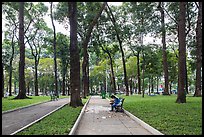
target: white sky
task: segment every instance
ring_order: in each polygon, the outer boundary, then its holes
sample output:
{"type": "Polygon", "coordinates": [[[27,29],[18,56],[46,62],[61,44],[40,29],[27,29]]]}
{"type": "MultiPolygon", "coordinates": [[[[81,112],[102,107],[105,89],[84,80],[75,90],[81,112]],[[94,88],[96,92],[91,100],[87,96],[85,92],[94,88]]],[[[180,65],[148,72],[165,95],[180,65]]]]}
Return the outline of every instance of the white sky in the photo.
{"type": "MultiPolygon", "coordinates": [[[[56,21],[54,21],[54,22],[56,29],[57,32],[60,32],[66,35],[69,35],[69,30],[66,30],[63,25],[64,24],[60,24],[56,21]]],[[[157,44],[161,44],[161,40],[159,39],[158,38],[155,42],[154,39],[155,38],[148,36],[147,35],[144,39],[144,44],[153,43],[157,44]]],[[[53,28],[52,25],[50,17],[46,17],[45,20],[48,26],[48,27],[53,28]]],[[[122,2],[108,2],[109,5],[113,5],[118,6],[122,5],[122,2]]],[[[45,3],[49,8],[50,4],[47,2],[45,3]]],[[[53,3],[56,4],[57,4],[57,2],[53,3]]],[[[50,14],[50,11],[49,12],[50,14]]]]}
{"type": "MultiPolygon", "coordinates": [[[[69,30],[66,30],[63,25],[64,24],[60,24],[56,21],[54,21],[54,24],[57,32],[60,32],[66,35],[69,35],[69,30]]],[[[53,28],[52,25],[51,20],[49,16],[47,16],[44,18],[48,26],[48,27],[52,29],[53,28]]],[[[108,2],[109,5],[113,5],[117,6],[122,5],[122,2],[108,2]]],[[[45,2],[45,5],[49,7],[50,7],[50,3],[49,2],[45,2]]],[[[59,2],[54,2],[53,5],[55,5],[59,2]]],[[[47,12],[50,13],[50,10],[47,12]]]]}
{"type": "MultiPolygon", "coordinates": [[[[56,21],[54,21],[55,29],[56,27],[56,32],[60,32],[66,35],[69,35],[69,30],[66,30],[63,24],[60,24],[56,21]]],[[[150,43],[161,44],[161,40],[159,39],[157,39],[154,43],[153,39],[154,41],[154,38],[148,36],[144,38],[144,44],[150,43]]],[[[53,29],[50,16],[47,16],[50,14],[50,10],[48,10],[48,14],[44,17],[44,19],[47,24],[49,28],[53,29]]],[[[3,30],[4,31],[5,29],[5,15],[4,17],[2,13],[2,42],[4,38],[3,30]]],[[[113,5],[118,6],[122,4],[122,2],[108,2],[109,5],[113,5]]],[[[45,2],[45,5],[49,7],[48,8],[50,7],[50,3],[49,2],[45,2]]],[[[54,2],[53,5],[54,6],[59,2],[54,2]]]]}

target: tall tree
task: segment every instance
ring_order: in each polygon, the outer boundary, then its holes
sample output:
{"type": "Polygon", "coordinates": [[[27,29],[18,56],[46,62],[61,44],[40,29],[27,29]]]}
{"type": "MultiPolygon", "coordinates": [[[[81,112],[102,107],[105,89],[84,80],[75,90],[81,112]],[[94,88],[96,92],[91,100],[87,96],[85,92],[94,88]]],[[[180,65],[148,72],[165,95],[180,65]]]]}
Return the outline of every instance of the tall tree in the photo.
{"type": "Polygon", "coordinates": [[[52,16],[53,12],[52,9],[53,11],[53,2],[51,2],[50,7],[50,11],[51,13],[50,14],[53,28],[54,32],[53,46],[54,48],[54,67],[55,81],[55,93],[58,97],[59,96],[58,93],[58,89],[57,74],[57,67],[56,52],[56,32],[54,23],[53,14],[52,16]]]}
{"type": "Polygon", "coordinates": [[[42,3],[37,3],[39,4],[32,5],[31,8],[32,9],[31,11],[27,13],[28,19],[31,19],[30,24],[34,24],[28,29],[28,35],[25,35],[25,36],[30,47],[32,56],[34,57],[35,63],[34,69],[35,71],[35,81],[34,79],[35,87],[35,96],[38,96],[38,67],[41,54],[41,50],[42,46],[45,41],[44,38],[47,32],[48,31],[44,29],[47,28],[46,24],[43,19],[44,16],[47,12],[48,8],[42,3]]]}
{"type": "Polygon", "coordinates": [[[137,77],[138,81],[137,79],[138,85],[137,87],[138,89],[137,93],[140,94],[141,94],[141,81],[140,68],[140,58],[139,60],[140,56],[140,53],[142,49],[140,48],[142,47],[137,47],[136,46],[137,50],[136,54],[131,44],[131,41],[130,44],[131,46],[130,47],[131,51],[132,49],[133,55],[137,57],[137,77]]]}
{"type": "Polygon", "coordinates": [[[101,46],[102,50],[106,53],[107,53],[110,60],[111,75],[111,80],[112,86],[111,84],[112,88],[112,93],[115,94],[116,92],[116,85],[114,72],[113,65],[113,59],[111,55],[111,51],[115,52],[117,52],[113,50],[118,48],[114,47],[116,46],[114,44],[112,50],[108,49],[108,47],[105,47],[101,46]]]}
{"type": "Polygon", "coordinates": [[[10,72],[9,75],[10,73],[9,78],[9,96],[12,96],[12,90],[11,92],[12,86],[12,67],[13,69],[12,64],[14,56],[14,47],[15,43],[14,42],[14,37],[15,33],[16,29],[15,31],[16,27],[12,32],[12,41],[11,39],[12,52],[10,60],[10,64],[9,67],[10,65],[9,72],[10,72]]]}
{"type": "Polygon", "coordinates": [[[77,43],[77,3],[75,2],[68,2],[68,6],[70,18],[69,17],[70,27],[70,87],[71,95],[70,106],[75,107],[81,106],[83,105],[82,101],[80,97],[80,66],[79,51],[77,43]]]}
{"type": "Polygon", "coordinates": [[[2,97],[4,97],[4,66],[3,62],[1,66],[2,68],[2,97]]]}
{"type": "Polygon", "coordinates": [[[19,39],[20,53],[19,70],[19,92],[17,96],[16,95],[15,99],[22,99],[29,98],[26,95],[25,78],[25,74],[24,70],[25,64],[25,52],[24,35],[24,2],[19,2],[19,39]]]}
{"type": "Polygon", "coordinates": [[[201,75],[202,59],[202,2],[199,2],[198,9],[198,17],[197,21],[196,36],[196,42],[197,40],[196,47],[196,55],[197,59],[196,64],[196,84],[195,84],[196,86],[194,96],[198,97],[201,96],[202,96],[201,93],[201,75]]]}
{"type": "Polygon", "coordinates": [[[178,91],[176,103],[186,103],[186,99],[185,82],[185,71],[186,55],[186,38],[185,29],[185,25],[186,19],[185,21],[186,9],[186,2],[179,2],[179,14],[178,31],[179,48],[179,53],[178,70],[178,91]]]}
{"type": "Polygon", "coordinates": [[[161,28],[162,36],[163,52],[163,67],[164,75],[165,85],[164,92],[165,94],[169,94],[168,87],[169,83],[168,72],[168,64],[167,60],[166,45],[166,36],[165,21],[165,17],[163,7],[163,2],[159,2],[158,9],[160,10],[161,16],[161,28]]]}
{"type": "Polygon", "coordinates": [[[67,36],[61,33],[57,33],[57,44],[58,46],[57,51],[57,55],[61,61],[60,65],[61,67],[62,83],[62,95],[65,96],[65,88],[66,76],[69,64],[70,58],[69,52],[66,51],[69,51],[69,40],[67,36]]]}
{"type": "Polygon", "coordinates": [[[112,24],[113,22],[114,29],[116,33],[117,39],[119,43],[120,49],[122,56],[123,67],[124,73],[124,78],[126,90],[126,96],[130,96],[129,95],[128,80],[126,71],[125,58],[124,52],[122,46],[122,41],[119,35],[118,29],[115,18],[112,12],[110,7],[108,5],[107,3],[107,6],[109,10],[109,13],[107,9],[106,12],[111,20],[112,24]]]}
{"type": "Polygon", "coordinates": [[[82,79],[83,83],[84,97],[85,98],[88,93],[88,73],[87,73],[89,68],[87,67],[88,65],[88,54],[87,49],[88,45],[91,35],[92,31],[94,27],[97,22],[98,19],[101,15],[104,8],[105,8],[106,2],[104,2],[99,11],[95,16],[89,26],[84,40],[83,41],[82,45],[83,47],[83,56],[82,71],[83,75],[82,79]]]}

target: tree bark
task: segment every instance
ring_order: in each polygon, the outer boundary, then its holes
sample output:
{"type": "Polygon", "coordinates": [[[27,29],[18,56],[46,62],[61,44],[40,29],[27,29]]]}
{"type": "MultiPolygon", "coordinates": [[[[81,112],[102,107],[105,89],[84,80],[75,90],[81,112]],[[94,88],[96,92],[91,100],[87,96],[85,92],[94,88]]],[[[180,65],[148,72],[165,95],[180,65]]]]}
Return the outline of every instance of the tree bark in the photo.
{"type": "Polygon", "coordinates": [[[81,101],[80,94],[80,64],[79,51],[77,43],[77,3],[75,2],[68,2],[70,18],[69,17],[70,25],[70,89],[71,93],[70,106],[74,107],[83,106],[82,99],[81,101]]]}
{"type": "Polygon", "coordinates": [[[38,65],[37,56],[35,56],[35,96],[39,96],[38,91],[38,65]]]}
{"type": "Polygon", "coordinates": [[[4,96],[4,64],[2,63],[1,67],[2,65],[2,99],[4,96]]]}
{"type": "Polygon", "coordinates": [[[88,45],[91,35],[92,31],[94,27],[97,22],[98,19],[101,15],[103,10],[104,10],[106,3],[107,2],[104,2],[98,13],[96,15],[90,24],[88,28],[88,29],[85,39],[83,41],[83,59],[82,68],[83,78],[82,76],[83,85],[84,97],[85,99],[88,93],[89,88],[87,87],[89,87],[88,84],[88,73],[87,73],[89,68],[87,67],[88,65],[87,66],[88,62],[88,54],[87,49],[88,45]]]}
{"type": "Polygon", "coordinates": [[[12,68],[13,70],[12,64],[14,56],[14,43],[15,29],[14,29],[12,33],[12,39],[11,43],[12,47],[12,52],[9,65],[10,66],[9,69],[9,96],[12,96],[12,68]]]}
{"type": "Polygon", "coordinates": [[[179,48],[179,53],[178,70],[178,91],[176,103],[186,103],[186,99],[185,82],[185,70],[186,54],[186,45],[185,41],[186,37],[185,32],[185,23],[186,7],[186,2],[179,2],[179,10],[180,8],[179,15],[178,32],[179,48]]]}
{"type": "Polygon", "coordinates": [[[111,52],[107,50],[109,49],[104,49],[103,46],[101,46],[103,51],[108,54],[110,61],[111,75],[112,91],[112,94],[115,94],[116,92],[116,85],[114,72],[113,67],[113,62],[112,57],[110,53],[111,52]]]}
{"type": "MultiPolygon", "coordinates": [[[[33,55],[35,62],[34,70],[35,69],[34,75],[35,79],[34,77],[35,89],[35,96],[39,96],[38,91],[38,66],[40,57],[39,53],[40,55],[40,50],[41,50],[40,48],[38,53],[37,48],[37,47],[35,43],[33,41],[33,44],[35,48],[35,53],[34,50],[30,42],[29,41],[28,37],[25,35],[26,39],[27,38],[29,46],[30,46],[32,55],[33,55]]],[[[37,29],[35,33],[36,34],[38,29],[37,29]]]]}
{"type": "Polygon", "coordinates": [[[57,73],[57,67],[56,52],[56,32],[53,18],[52,11],[52,3],[53,5],[52,1],[50,6],[51,14],[51,19],[54,32],[53,46],[54,48],[54,67],[55,81],[55,93],[58,97],[59,96],[58,92],[58,88],[57,73]]]}
{"type": "Polygon", "coordinates": [[[165,83],[164,94],[168,94],[167,95],[169,94],[168,86],[169,82],[168,77],[168,65],[167,60],[166,45],[166,33],[165,24],[164,11],[161,5],[162,3],[163,5],[163,2],[159,2],[158,9],[160,10],[161,16],[161,23],[162,27],[161,28],[162,32],[162,36],[163,52],[163,65],[164,77],[165,83]]]}
{"type": "Polygon", "coordinates": [[[62,96],[65,96],[65,75],[63,75],[62,84],[62,96]]]}
{"type": "Polygon", "coordinates": [[[144,62],[145,64],[144,52],[142,55],[144,61],[142,65],[142,76],[143,84],[142,89],[143,93],[142,91],[142,97],[144,98],[145,89],[144,85],[145,87],[144,80],[144,76],[145,66],[144,62]]]}
{"type": "Polygon", "coordinates": [[[202,59],[202,25],[201,27],[202,21],[202,2],[199,2],[198,18],[197,20],[196,35],[196,43],[197,41],[196,50],[196,55],[197,59],[196,64],[196,81],[195,85],[196,85],[194,96],[197,97],[203,96],[201,94],[201,75],[202,59]]]}
{"type": "Polygon", "coordinates": [[[19,91],[18,95],[13,99],[22,99],[29,98],[26,95],[25,77],[24,66],[25,68],[25,52],[24,35],[24,2],[19,2],[19,39],[20,53],[19,70],[19,91]]]}
{"type": "Polygon", "coordinates": [[[122,46],[122,42],[120,38],[119,33],[117,30],[116,21],[109,6],[107,5],[108,8],[110,12],[110,15],[109,13],[106,9],[106,11],[113,24],[114,28],[116,32],[116,34],[119,44],[122,56],[122,60],[124,73],[124,78],[126,90],[126,96],[130,96],[129,95],[128,80],[126,70],[125,60],[124,53],[122,46]]]}
{"type": "Polygon", "coordinates": [[[141,83],[140,72],[140,68],[139,63],[140,65],[139,58],[140,51],[138,51],[137,54],[137,71],[138,85],[138,94],[141,94],[141,83]]]}
{"type": "Polygon", "coordinates": [[[130,87],[130,93],[132,96],[133,92],[133,89],[132,82],[133,84],[132,80],[132,76],[129,82],[130,84],[129,83],[130,87]]]}

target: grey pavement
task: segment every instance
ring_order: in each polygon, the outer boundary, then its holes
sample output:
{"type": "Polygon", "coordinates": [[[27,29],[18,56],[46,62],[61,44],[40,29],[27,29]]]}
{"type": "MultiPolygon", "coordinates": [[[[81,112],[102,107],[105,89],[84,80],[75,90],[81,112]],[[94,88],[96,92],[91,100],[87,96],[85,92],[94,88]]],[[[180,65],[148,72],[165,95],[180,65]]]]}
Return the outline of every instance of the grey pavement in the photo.
{"type": "Polygon", "coordinates": [[[77,125],[78,125],[72,134],[73,135],[153,135],[154,132],[151,132],[152,129],[149,130],[143,126],[141,125],[144,125],[142,121],[134,120],[131,115],[131,117],[125,113],[117,112],[111,112],[109,111],[111,108],[109,104],[109,100],[105,99],[103,99],[99,96],[91,96],[89,102],[84,110],[84,112],[82,116],[77,125]]]}
{"type": "Polygon", "coordinates": [[[10,112],[2,114],[2,135],[11,135],[16,133],[22,129],[27,127],[32,124],[38,121],[48,115],[57,110],[68,103],[70,102],[69,98],[66,98],[62,99],[58,99],[58,101],[51,101],[36,105],[24,108],[10,112]]]}

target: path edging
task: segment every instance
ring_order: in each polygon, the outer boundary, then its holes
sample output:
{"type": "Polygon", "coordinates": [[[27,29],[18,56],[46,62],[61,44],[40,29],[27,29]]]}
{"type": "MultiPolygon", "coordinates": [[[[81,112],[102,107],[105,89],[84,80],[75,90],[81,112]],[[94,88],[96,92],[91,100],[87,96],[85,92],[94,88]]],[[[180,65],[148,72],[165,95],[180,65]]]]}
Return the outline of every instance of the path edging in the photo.
{"type": "Polygon", "coordinates": [[[147,130],[153,134],[154,135],[164,135],[164,134],[154,128],[143,121],[132,114],[126,110],[124,108],[124,113],[126,114],[130,117],[137,122],[147,130]]]}
{"type": "Polygon", "coordinates": [[[54,112],[61,108],[67,104],[69,103],[66,103],[64,104],[59,107],[48,113],[42,117],[41,117],[38,119],[25,126],[14,132],[9,135],[14,135],[19,132],[26,128],[27,128],[37,122],[48,116],[54,112]]]}
{"type": "MultiPolygon", "coordinates": [[[[39,105],[45,103],[53,101],[51,100],[46,100],[48,101],[38,102],[30,105],[24,106],[17,108],[5,111],[2,112],[2,114],[4,114],[15,111],[19,110],[30,107],[37,105],[39,105]]],[[[60,99],[64,99],[65,98],[60,98],[60,99]]],[[[58,100],[59,100],[59,99],[58,99],[58,100]]]]}
{"type": "MultiPolygon", "coordinates": [[[[131,118],[137,122],[143,127],[154,135],[164,135],[164,134],[154,128],[143,121],[132,114],[128,111],[123,108],[125,114],[126,114],[131,118]]],[[[106,99],[110,101],[107,97],[106,99]]]]}
{"type": "Polygon", "coordinates": [[[30,107],[44,103],[49,102],[50,101],[43,101],[45,102],[41,102],[35,103],[30,105],[24,106],[17,108],[5,111],[2,112],[2,114],[4,114],[15,111],[19,110],[30,107]]]}
{"type": "Polygon", "coordinates": [[[75,122],[75,123],[68,135],[74,135],[75,132],[77,128],[82,117],[84,113],[88,103],[89,103],[90,98],[91,100],[91,95],[83,107],[80,113],[80,114],[75,122]]]}

